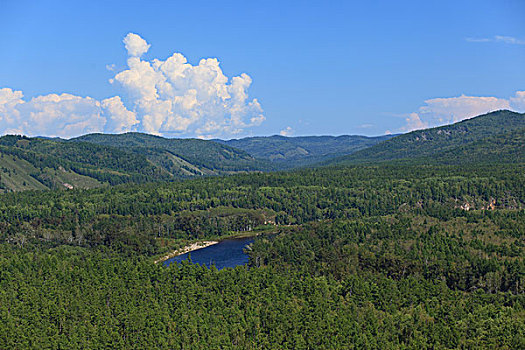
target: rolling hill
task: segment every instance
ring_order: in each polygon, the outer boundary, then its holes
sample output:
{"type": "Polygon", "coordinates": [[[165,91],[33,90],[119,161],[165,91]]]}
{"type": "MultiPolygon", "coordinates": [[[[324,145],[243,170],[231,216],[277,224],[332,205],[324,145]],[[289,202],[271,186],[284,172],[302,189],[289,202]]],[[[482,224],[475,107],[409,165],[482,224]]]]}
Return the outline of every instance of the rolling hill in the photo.
{"type": "Polygon", "coordinates": [[[90,134],[69,140],[25,137],[9,135],[0,138],[0,191],[87,188],[125,183],[142,183],[156,181],[172,181],[176,179],[198,176],[221,175],[245,172],[278,170],[311,165],[348,165],[369,163],[398,162],[426,164],[459,164],[477,162],[525,163],[525,114],[508,111],[497,111],[450,125],[418,131],[396,136],[371,137],[355,136],[284,137],[280,136],[256,137],[225,141],[221,140],[209,141],[194,139],[168,139],[148,134],[130,133],[116,135],[102,134],[90,134]]]}
{"type": "Polygon", "coordinates": [[[151,135],[135,133],[117,135],[91,134],[68,140],[56,138],[29,137],[9,135],[0,138],[0,192],[28,190],[86,188],[125,183],[142,183],[156,181],[172,181],[176,179],[198,176],[220,175],[254,171],[265,171],[273,169],[271,162],[256,159],[245,152],[216,142],[193,139],[167,139],[151,135]]]}
{"type": "Polygon", "coordinates": [[[259,160],[246,152],[226,145],[211,141],[196,139],[170,139],[142,133],[131,132],[122,134],[88,134],[67,141],[71,142],[86,142],[94,144],[113,147],[144,156],[163,167],[174,175],[183,175],[187,176],[200,175],[214,175],[244,171],[252,171],[271,170],[273,166],[268,162],[259,160]]]}
{"type": "Polygon", "coordinates": [[[428,163],[437,164],[457,164],[465,162],[525,162],[525,115],[507,110],[502,110],[471,118],[454,124],[422,130],[415,131],[395,137],[371,147],[337,159],[322,163],[322,165],[342,165],[385,162],[395,161],[428,163]]]}
{"type": "Polygon", "coordinates": [[[172,177],[170,173],[153,163],[144,156],[126,152],[116,148],[86,143],[71,143],[55,140],[8,135],[0,138],[0,190],[5,191],[14,191],[36,189],[57,189],[88,188],[96,187],[108,184],[112,185],[129,182],[140,183],[161,180],[168,180],[172,177]]]}
{"type": "Polygon", "coordinates": [[[215,141],[243,150],[257,158],[271,161],[280,168],[289,168],[307,165],[340,156],[350,154],[362,149],[367,148],[381,142],[391,138],[395,135],[388,135],[376,137],[356,136],[357,135],[329,136],[320,136],[288,137],[275,135],[267,137],[252,137],[228,140],[215,140],[215,141]]]}

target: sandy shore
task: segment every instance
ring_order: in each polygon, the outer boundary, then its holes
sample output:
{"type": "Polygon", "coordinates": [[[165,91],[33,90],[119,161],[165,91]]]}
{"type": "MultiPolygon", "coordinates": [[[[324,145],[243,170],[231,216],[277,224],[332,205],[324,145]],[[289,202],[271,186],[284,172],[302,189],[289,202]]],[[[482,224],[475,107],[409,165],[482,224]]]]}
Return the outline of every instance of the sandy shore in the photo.
{"type": "Polygon", "coordinates": [[[197,242],[172,252],[156,260],[155,263],[163,262],[164,261],[179,255],[185,254],[189,252],[208,247],[209,246],[219,243],[218,241],[204,241],[200,242],[197,242]]]}

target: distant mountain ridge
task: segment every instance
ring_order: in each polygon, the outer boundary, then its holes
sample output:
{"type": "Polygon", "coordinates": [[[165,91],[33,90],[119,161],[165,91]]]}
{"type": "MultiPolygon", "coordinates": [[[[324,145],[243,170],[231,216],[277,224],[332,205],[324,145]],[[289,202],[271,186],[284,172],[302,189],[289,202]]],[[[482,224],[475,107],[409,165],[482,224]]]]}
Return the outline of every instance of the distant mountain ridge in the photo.
{"type": "Polygon", "coordinates": [[[11,135],[0,137],[0,191],[13,191],[37,189],[58,189],[87,188],[131,182],[140,183],[155,181],[172,181],[176,179],[198,176],[223,175],[245,172],[254,172],[288,169],[331,158],[339,154],[346,154],[378,142],[387,137],[373,138],[361,136],[347,136],[333,137],[329,136],[289,138],[278,136],[235,140],[235,144],[246,144],[248,151],[229,145],[232,141],[189,139],[169,139],[158,136],[133,132],[121,134],[89,134],[67,140],[58,138],[37,137],[33,138],[11,135]]]}
{"type": "Polygon", "coordinates": [[[290,168],[307,165],[344,155],[350,154],[359,150],[372,146],[395,136],[396,135],[388,135],[372,137],[353,135],[331,136],[312,136],[290,137],[276,135],[265,137],[249,137],[240,139],[224,140],[213,140],[245,151],[255,157],[261,159],[269,160],[281,168],[290,168]]]}
{"type": "Polygon", "coordinates": [[[148,134],[132,132],[121,134],[103,134],[97,133],[84,135],[67,141],[68,142],[84,142],[113,147],[145,156],[152,161],[160,163],[163,167],[174,175],[192,176],[199,175],[215,175],[245,171],[257,171],[272,170],[271,164],[257,159],[246,152],[229,146],[208,140],[194,139],[170,139],[148,134]]]}
{"type": "Polygon", "coordinates": [[[271,164],[254,158],[245,152],[213,142],[193,139],[182,139],[170,140],[151,135],[134,133],[117,135],[92,134],[69,140],[54,138],[33,138],[11,135],[0,137],[0,192],[28,190],[88,188],[125,183],[142,183],[156,181],[171,181],[182,178],[197,176],[231,174],[239,172],[262,171],[272,170],[271,164]]]}
{"type": "Polygon", "coordinates": [[[363,150],[323,163],[323,165],[343,165],[397,161],[414,161],[432,163],[450,163],[494,161],[509,162],[517,161],[524,162],[524,143],[525,114],[505,110],[501,110],[482,115],[453,124],[403,134],[363,150]]]}
{"type": "Polygon", "coordinates": [[[0,190],[11,191],[38,189],[75,188],[89,188],[101,186],[105,184],[116,184],[128,182],[134,182],[139,183],[154,180],[164,180],[170,177],[167,172],[151,163],[146,157],[134,155],[115,148],[85,143],[69,143],[62,141],[8,135],[0,138],[0,190]]]}
{"type": "Polygon", "coordinates": [[[126,183],[141,183],[157,181],[168,181],[197,176],[224,175],[242,172],[255,172],[290,169],[305,166],[319,166],[377,164],[388,162],[426,164],[458,164],[478,162],[507,163],[525,163],[525,114],[508,111],[497,111],[446,126],[416,131],[396,136],[367,137],[363,136],[253,137],[236,140],[167,139],[159,136],[137,133],[128,133],[116,135],[102,134],[88,134],[70,140],[28,137],[11,135],[0,137],[0,192],[28,190],[88,188],[126,183]]]}

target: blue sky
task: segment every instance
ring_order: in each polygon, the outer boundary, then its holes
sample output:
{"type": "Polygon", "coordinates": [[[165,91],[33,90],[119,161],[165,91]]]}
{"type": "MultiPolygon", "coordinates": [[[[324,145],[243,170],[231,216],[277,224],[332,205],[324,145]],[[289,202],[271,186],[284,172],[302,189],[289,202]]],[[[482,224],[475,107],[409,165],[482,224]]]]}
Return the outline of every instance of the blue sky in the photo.
{"type": "Polygon", "coordinates": [[[263,1],[184,1],[0,1],[0,90],[0,132],[65,137],[92,131],[117,132],[136,130],[172,136],[222,137],[227,138],[254,135],[288,134],[292,135],[351,134],[380,135],[386,132],[400,132],[452,122],[494,109],[507,108],[524,111],[525,105],[525,68],[525,1],[520,1],[263,1]],[[156,59],[165,62],[174,53],[182,53],[191,66],[185,66],[194,78],[190,81],[171,82],[175,90],[164,93],[156,82],[156,97],[148,95],[143,76],[156,59]],[[201,58],[216,58],[227,81],[220,84],[201,78],[216,68],[211,60],[205,69],[198,68],[201,58]],[[133,57],[122,41],[130,33],[135,33],[133,45],[146,41],[150,48],[133,57]],[[219,92],[206,96],[211,86],[219,92]],[[133,69],[130,65],[130,57],[136,61],[133,69]],[[232,77],[240,77],[235,86],[232,77]]]}

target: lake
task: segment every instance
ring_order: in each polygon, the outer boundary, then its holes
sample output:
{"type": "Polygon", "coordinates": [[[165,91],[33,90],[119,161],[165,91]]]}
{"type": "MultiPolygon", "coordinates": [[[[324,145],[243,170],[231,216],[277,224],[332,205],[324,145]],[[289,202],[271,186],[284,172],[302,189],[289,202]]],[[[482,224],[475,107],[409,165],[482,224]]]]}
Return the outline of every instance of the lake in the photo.
{"type": "Polygon", "coordinates": [[[204,264],[209,267],[215,265],[219,270],[228,267],[234,267],[240,265],[245,265],[249,261],[248,256],[242,251],[246,246],[254,241],[254,237],[246,237],[248,238],[228,239],[221,241],[217,244],[168,259],[163,263],[167,266],[174,262],[180,262],[188,259],[188,255],[191,254],[191,261],[194,263],[204,264]]]}

